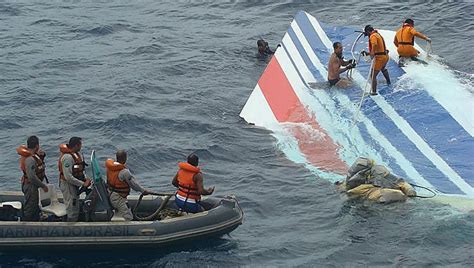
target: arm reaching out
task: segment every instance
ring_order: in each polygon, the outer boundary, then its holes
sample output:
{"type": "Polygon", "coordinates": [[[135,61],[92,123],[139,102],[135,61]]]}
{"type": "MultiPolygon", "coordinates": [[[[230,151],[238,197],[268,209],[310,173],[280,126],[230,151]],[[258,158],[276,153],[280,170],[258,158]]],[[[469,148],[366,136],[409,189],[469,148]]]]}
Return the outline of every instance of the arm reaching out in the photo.
{"type": "Polygon", "coordinates": [[[202,173],[199,173],[195,175],[194,176],[193,180],[194,178],[197,188],[197,190],[198,194],[203,195],[210,195],[214,192],[215,188],[216,187],[211,187],[207,189],[204,189],[203,182],[203,178],[202,173]]]}

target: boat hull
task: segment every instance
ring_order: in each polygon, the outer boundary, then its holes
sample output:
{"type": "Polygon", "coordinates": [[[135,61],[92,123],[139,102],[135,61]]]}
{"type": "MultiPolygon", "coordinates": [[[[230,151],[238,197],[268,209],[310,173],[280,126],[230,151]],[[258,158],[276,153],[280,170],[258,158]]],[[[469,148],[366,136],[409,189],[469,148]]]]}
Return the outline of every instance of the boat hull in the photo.
{"type": "MultiPolygon", "coordinates": [[[[17,249],[27,247],[52,247],[71,248],[97,246],[110,246],[117,247],[128,246],[141,247],[165,245],[191,239],[202,239],[221,236],[230,232],[237,228],[243,222],[243,213],[235,197],[230,196],[222,198],[209,198],[202,201],[212,208],[204,212],[156,221],[81,222],[74,223],[62,222],[30,222],[0,221],[0,249],[17,249]]],[[[139,213],[151,214],[152,208],[158,208],[162,198],[151,197],[141,202],[139,213]]],[[[0,198],[0,202],[13,201],[22,201],[22,196],[18,194],[2,194],[0,198]]],[[[138,197],[132,197],[130,201],[131,208],[135,205],[138,197]]],[[[175,200],[171,199],[167,207],[173,208],[175,200]]]]}

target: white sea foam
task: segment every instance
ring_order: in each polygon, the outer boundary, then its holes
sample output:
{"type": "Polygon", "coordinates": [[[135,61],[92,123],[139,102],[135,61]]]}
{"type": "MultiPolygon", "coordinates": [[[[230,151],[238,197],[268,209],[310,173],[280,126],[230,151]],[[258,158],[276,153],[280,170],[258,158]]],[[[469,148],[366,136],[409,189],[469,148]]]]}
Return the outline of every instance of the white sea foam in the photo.
{"type": "MultiPolygon", "coordinates": [[[[420,57],[428,62],[428,65],[412,63],[407,65],[404,69],[407,77],[416,82],[423,85],[422,89],[426,90],[440,105],[446,109],[457,122],[474,138],[474,89],[472,85],[472,74],[464,74],[465,79],[461,79],[454,71],[444,64],[434,56],[428,59],[424,50],[417,44],[414,46],[421,52],[420,57]]],[[[379,30],[386,41],[387,48],[390,52],[390,56],[393,60],[397,60],[398,56],[395,45],[390,41],[394,39],[395,31],[379,30]]]]}

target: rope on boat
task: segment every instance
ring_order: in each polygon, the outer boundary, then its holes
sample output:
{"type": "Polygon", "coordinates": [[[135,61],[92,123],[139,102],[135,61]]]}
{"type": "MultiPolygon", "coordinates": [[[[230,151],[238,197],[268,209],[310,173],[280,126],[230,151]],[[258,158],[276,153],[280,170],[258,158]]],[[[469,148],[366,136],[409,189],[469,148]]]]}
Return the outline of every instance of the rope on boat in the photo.
{"type": "Polygon", "coordinates": [[[137,209],[142,200],[144,196],[142,193],[132,211],[134,219],[141,221],[146,221],[155,220],[161,211],[165,208],[169,201],[171,197],[175,195],[175,193],[156,193],[152,192],[154,193],[149,193],[150,195],[161,196],[166,196],[162,201],[160,205],[156,211],[150,215],[149,216],[141,217],[137,215],[137,209]]]}

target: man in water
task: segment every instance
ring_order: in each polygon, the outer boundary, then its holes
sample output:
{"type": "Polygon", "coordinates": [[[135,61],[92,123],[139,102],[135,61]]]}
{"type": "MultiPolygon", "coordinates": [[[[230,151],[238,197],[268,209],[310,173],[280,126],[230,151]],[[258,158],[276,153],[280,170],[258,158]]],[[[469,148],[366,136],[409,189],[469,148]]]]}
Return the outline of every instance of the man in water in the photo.
{"type": "Polygon", "coordinates": [[[205,189],[203,185],[203,177],[200,169],[198,165],[199,160],[198,156],[194,154],[190,154],[187,158],[187,162],[180,162],[178,165],[179,169],[172,181],[173,185],[178,188],[175,198],[176,205],[183,211],[193,213],[200,212],[204,210],[200,204],[201,195],[211,195],[214,191],[215,187],[205,189]]]}
{"type": "Polygon", "coordinates": [[[42,188],[46,192],[48,192],[48,187],[42,182],[46,179],[44,159],[45,155],[44,152],[40,151],[39,140],[37,136],[30,136],[27,140],[27,147],[23,145],[16,149],[20,157],[20,167],[23,173],[21,180],[23,193],[25,199],[23,209],[23,216],[22,220],[27,221],[39,221],[40,217],[39,198],[38,188],[42,188]]]}
{"type": "MultiPolygon", "coordinates": [[[[275,53],[275,51],[272,51],[269,47],[268,42],[262,39],[260,39],[257,41],[258,51],[259,55],[262,56],[266,56],[271,55],[275,53]]],[[[276,46],[278,47],[281,45],[279,44],[276,46]]]]}
{"type": "Polygon", "coordinates": [[[348,79],[340,77],[340,74],[345,72],[357,66],[353,59],[346,61],[343,58],[343,45],[339,42],[333,43],[334,52],[331,54],[328,65],[328,81],[330,86],[334,86],[342,88],[347,87],[351,85],[351,81],[348,79]],[[346,66],[342,69],[341,66],[346,66]]]}
{"type": "Polygon", "coordinates": [[[141,192],[144,196],[151,192],[141,187],[125,164],[127,159],[127,154],[125,150],[118,150],[116,153],[116,162],[112,159],[108,159],[105,164],[106,168],[107,182],[110,193],[110,200],[116,214],[120,215],[127,221],[133,220],[133,215],[128,205],[127,197],[129,194],[131,188],[136,191],[141,192]]]}
{"type": "Polygon", "coordinates": [[[425,35],[415,30],[414,25],[414,21],[411,19],[406,19],[402,26],[396,33],[394,39],[394,43],[397,48],[398,53],[400,58],[400,64],[403,65],[403,58],[410,58],[415,61],[419,61],[417,57],[420,52],[414,48],[414,42],[415,36],[425,40],[431,44],[431,39],[425,35]]]}
{"type": "Polygon", "coordinates": [[[392,84],[391,83],[388,71],[385,67],[389,59],[388,52],[386,48],[384,40],[382,36],[370,25],[366,25],[364,29],[364,35],[369,37],[369,42],[368,46],[369,48],[369,52],[363,51],[360,53],[363,55],[371,55],[373,63],[372,64],[371,76],[372,80],[372,89],[370,93],[372,95],[377,95],[377,74],[381,71],[386,80],[388,85],[392,84]]]}

